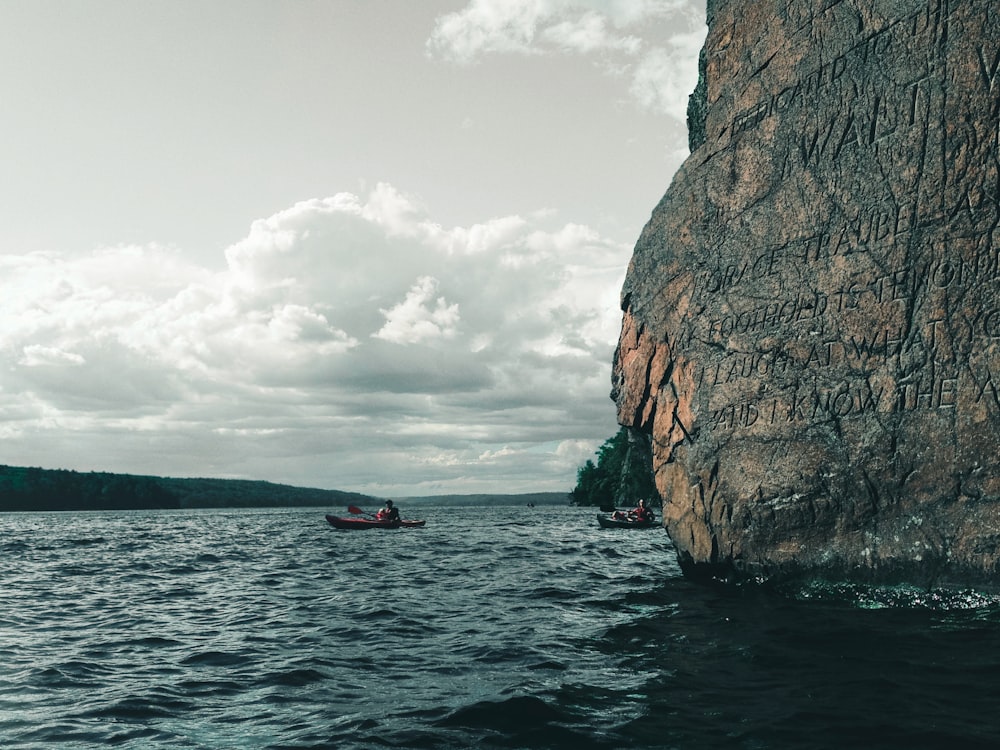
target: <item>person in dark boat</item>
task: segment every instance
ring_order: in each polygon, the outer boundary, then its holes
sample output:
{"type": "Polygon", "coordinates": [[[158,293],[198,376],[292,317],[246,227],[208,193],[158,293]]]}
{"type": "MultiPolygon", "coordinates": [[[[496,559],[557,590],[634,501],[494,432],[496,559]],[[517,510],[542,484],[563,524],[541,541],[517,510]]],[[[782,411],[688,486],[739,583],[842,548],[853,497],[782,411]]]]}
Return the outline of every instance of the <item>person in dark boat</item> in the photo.
{"type": "Polygon", "coordinates": [[[625,520],[639,522],[651,522],[655,520],[653,512],[647,505],[645,499],[640,499],[637,507],[628,511],[615,511],[612,518],[616,520],[625,520]]]}
{"type": "Polygon", "coordinates": [[[629,513],[630,518],[640,522],[651,522],[655,520],[655,517],[652,510],[647,505],[645,499],[640,499],[637,507],[631,511],[629,513]]]}
{"type": "Polygon", "coordinates": [[[385,504],[387,506],[383,509],[380,509],[376,515],[377,520],[390,521],[400,521],[400,515],[392,500],[387,500],[385,504]]]}

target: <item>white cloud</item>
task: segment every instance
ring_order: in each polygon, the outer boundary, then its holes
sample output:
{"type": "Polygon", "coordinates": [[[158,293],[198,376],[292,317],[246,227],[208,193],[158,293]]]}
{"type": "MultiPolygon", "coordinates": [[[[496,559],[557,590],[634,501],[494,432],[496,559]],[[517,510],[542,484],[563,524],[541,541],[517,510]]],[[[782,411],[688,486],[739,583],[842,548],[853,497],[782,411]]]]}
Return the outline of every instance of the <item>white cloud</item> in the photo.
{"type": "Polygon", "coordinates": [[[687,100],[697,81],[696,58],[706,32],[704,3],[687,0],[470,0],[463,9],[439,17],[427,45],[429,53],[460,64],[469,64],[487,55],[504,54],[536,55],[575,54],[590,56],[609,74],[630,77],[629,90],[637,103],[649,110],[666,114],[680,121],[685,121],[687,100]]]}
{"type": "Polygon", "coordinates": [[[483,223],[476,224],[468,228],[458,227],[446,230],[437,225],[426,223],[422,225],[424,235],[430,243],[450,254],[469,255],[488,254],[500,247],[515,243],[527,224],[526,220],[517,216],[506,216],[492,219],[483,223]]]}
{"type": "Polygon", "coordinates": [[[416,199],[382,183],[366,197],[346,193],[303,202],[253,223],[246,237],[225,250],[226,269],[210,272],[159,246],[112,247],[81,256],[38,254],[0,256],[0,313],[7,322],[0,333],[0,387],[6,399],[0,411],[12,463],[181,475],[251,476],[279,481],[401,494],[482,489],[571,489],[578,452],[558,448],[563,442],[598,444],[614,430],[614,409],[608,398],[611,360],[620,322],[616,299],[631,249],[577,223],[554,226],[550,215],[495,217],[467,227],[443,227],[416,199]]]}
{"type": "Polygon", "coordinates": [[[651,110],[664,112],[681,121],[685,121],[688,97],[697,81],[696,76],[692,77],[690,61],[696,59],[705,34],[699,31],[675,36],[668,40],[668,48],[656,47],[647,50],[636,65],[632,79],[631,92],[644,107],[651,110]]]}
{"type": "Polygon", "coordinates": [[[587,54],[602,51],[618,51],[631,55],[637,54],[642,45],[641,40],[634,36],[616,34],[609,26],[609,20],[606,16],[592,11],[588,11],[577,17],[552,24],[543,30],[541,38],[562,50],[587,54]]]}
{"type": "Polygon", "coordinates": [[[50,364],[57,365],[82,365],[85,361],[81,355],[54,347],[30,344],[23,347],[23,355],[18,364],[28,367],[36,367],[50,364]]]}
{"type": "Polygon", "coordinates": [[[439,338],[453,338],[456,332],[456,326],[459,321],[458,304],[448,304],[444,297],[435,297],[438,286],[437,280],[428,276],[419,278],[407,293],[405,300],[389,310],[380,310],[386,318],[386,324],[373,336],[395,343],[412,344],[439,338]]]}
{"type": "Polygon", "coordinates": [[[563,4],[552,0],[506,0],[499,2],[492,0],[473,0],[464,10],[444,15],[437,20],[435,31],[428,43],[432,50],[458,62],[467,63],[483,54],[497,52],[530,53],[538,25],[547,20],[554,12],[554,6],[563,4]]]}

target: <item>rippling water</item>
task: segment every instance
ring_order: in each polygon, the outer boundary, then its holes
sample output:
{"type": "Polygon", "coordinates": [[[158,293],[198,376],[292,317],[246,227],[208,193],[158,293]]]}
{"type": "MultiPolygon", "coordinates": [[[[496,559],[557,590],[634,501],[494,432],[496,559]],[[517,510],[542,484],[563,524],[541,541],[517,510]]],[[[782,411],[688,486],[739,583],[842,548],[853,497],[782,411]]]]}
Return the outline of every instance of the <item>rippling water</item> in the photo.
{"type": "Polygon", "coordinates": [[[681,578],[665,533],[597,529],[593,511],[559,508],[423,508],[424,529],[354,532],[334,531],[318,509],[0,515],[0,747],[253,748],[462,748],[467,747],[562,748],[993,748],[1000,742],[1000,601],[980,595],[817,587],[782,596],[757,590],[726,591],[696,586],[681,578]]]}

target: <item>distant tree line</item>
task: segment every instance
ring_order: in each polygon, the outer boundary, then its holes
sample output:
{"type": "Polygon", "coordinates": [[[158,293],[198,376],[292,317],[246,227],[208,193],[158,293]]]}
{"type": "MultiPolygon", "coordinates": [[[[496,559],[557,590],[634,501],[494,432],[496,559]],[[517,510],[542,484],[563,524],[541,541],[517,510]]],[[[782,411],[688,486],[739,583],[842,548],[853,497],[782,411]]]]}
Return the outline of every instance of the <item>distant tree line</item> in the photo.
{"type": "Polygon", "coordinates": [[[367,503],[381,504],[381,499],[363,494],[334,490],[309,489],[261,481],[214,479],[181,479],[96,472],[78,472],[69,470],[0,466],[0,512],[23,511],[63,511],[239,507],[333,507],[367,503]]]}
{"type": "Polygon", "coordinates": [[[571,494],[572,502],[577,505],[600,506],[633,506],[640,499],[652,500],[658,497],[652,470],[651,449],[647,438],[642,434],[623,427],[615,435],[607,440],[597,451],[597,463],[590,459],[578,469],[576,486],[571,494]]]}
{"type": "Polygon", "coordinates": [[[492,494],[487,493],[444,495],[431,495],[396,498],[397,504],[402,503],[408,505],[412,503],[419,504],[450,506],[494,506],[517,505],[566,505],[572,502],[572,496],[565,492],[546,493],[492,494]]]}

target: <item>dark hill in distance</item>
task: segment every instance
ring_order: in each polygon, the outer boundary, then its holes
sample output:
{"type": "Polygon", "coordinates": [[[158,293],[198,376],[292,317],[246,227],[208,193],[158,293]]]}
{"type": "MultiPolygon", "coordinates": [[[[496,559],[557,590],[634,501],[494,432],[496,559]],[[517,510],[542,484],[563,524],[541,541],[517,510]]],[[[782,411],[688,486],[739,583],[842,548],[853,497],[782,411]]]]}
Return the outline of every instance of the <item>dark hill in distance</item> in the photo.
{"type": "Polygon", "coordinates": [[[403,497],[395,499],[401,506],[405,504],[425,504],[457,506],[464,505],[555,505],[569,505],[572,497],[565,492],[506,494],[482,494],[442,495],[403,497]]]}
{"type": "Polygon", "coordinates": [[[61,511],[149,509],[292,507],[344,507],[351,504],[381,505],[382,499],[354,492],[304,488],[262,481],[200,478],[184,479],[97,472],[82,473],[77,471],[4,466],[0,464],[0,512],[21,511],[61,511]]]}

